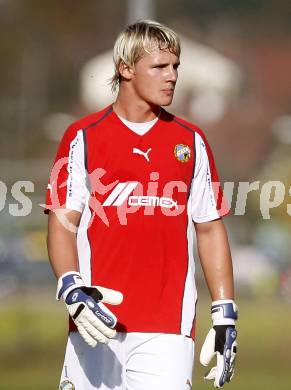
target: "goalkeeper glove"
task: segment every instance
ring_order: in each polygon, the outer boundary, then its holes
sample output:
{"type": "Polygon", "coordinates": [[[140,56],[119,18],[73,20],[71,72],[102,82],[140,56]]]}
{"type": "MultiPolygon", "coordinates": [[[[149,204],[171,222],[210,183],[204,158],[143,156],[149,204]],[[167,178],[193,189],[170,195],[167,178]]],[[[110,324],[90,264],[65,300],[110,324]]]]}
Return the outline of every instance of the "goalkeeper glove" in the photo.
{"type": "Polygon", "coordinates": [[[235,327],[235,321],[238,317],[236,304],[231,300],[220,300],[212,302],[211,311],[213,323],[213,328],[211,328],[203,344],[200,355],[200,361],[202,365],[207,366],[216,353],[217,365],[205,374],[204,379],[209,380],[214,380],[214,387],[219,388],[231,380],[234,373],[234,367],[237,349],[237,341],[236,343],[237,333],[235,327]]]}
{"type": "Polygon", "coordinates": [[[89,287],[85,286],[81,276],[78,272],[73,271],[63,274],[58,281],[57,294],[56,298],[59,300],[63,298],[69,313],[75,324],[79,332],[87,344],[92,347],[96,346],[98,342],[107,344],[111,338],[115,338],[116,332],[115,327],[117,320],[115,315],[100,301],[111,304],[119,304],[123,301],[123,296],[120,292],[102,287],[97,286],[89,287]]]}

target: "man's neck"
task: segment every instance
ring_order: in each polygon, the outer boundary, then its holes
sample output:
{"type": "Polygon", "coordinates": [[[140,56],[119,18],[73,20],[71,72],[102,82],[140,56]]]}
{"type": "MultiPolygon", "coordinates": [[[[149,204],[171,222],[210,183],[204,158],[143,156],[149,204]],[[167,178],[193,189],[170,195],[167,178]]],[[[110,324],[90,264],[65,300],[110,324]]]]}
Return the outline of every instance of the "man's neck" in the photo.
{"type": "Polygon", "coordinates": [[[125,119],[129,121],[139,123],[146,122],[150,121],[154,119],[159,115],[160,111],[160,106],[149,106],[145,101],[140,102],[136,102],[124,101],[119,95],[113,105],[113,109],[116,114],[125,119]]]}

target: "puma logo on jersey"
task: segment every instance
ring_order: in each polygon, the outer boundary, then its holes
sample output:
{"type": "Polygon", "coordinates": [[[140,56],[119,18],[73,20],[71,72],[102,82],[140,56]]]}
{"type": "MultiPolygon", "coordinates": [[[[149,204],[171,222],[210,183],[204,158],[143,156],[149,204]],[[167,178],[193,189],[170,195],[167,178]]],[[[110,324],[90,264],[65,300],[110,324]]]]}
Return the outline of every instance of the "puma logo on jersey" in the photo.
{"type": "Polygon", "coordinates": [[[153,149],[151,148],[150,148],[145,152],[144,152],[141,150],[137,148],[133,148],[133,153],[138,154],[144,156],[147,161],[149,162],[149,155],[148,157],[149,152],[153,149]]]}
{"type": "Polygon", "coordinates": [[[127,182],[123,183],[119,183],[110,194],[104,202],[102,206],[121,206],[128,198],[128,204],[132,206],[150,206],[154,207],[158,206],[168,208],[176,207],[174,208],[178,209],[177,202],[172,199],[168,197],[148,196],[130,196],[133,190],[138,186],[139,182],[127,182]]]}

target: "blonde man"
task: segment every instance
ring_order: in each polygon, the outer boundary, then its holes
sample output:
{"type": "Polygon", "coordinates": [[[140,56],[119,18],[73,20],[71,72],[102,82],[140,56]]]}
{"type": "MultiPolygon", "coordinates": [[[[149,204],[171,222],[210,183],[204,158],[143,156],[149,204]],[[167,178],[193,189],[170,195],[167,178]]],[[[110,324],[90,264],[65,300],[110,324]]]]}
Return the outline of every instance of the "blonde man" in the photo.
{"type": "Polygon", "coordinates": [[[95,389],[152,390],[187,390],[191,388],[195,332],[195,309],[197,298],[194,277],[193,237],[196,230],[199,255],[213,302],[211,311],[214,326],[208,334],[200,355],[201,364],[207,365],[213,356],[217,355],[217,364],[205,377],[214,380],[215,387],[222,387],[232,376],[236,345],[235,323],[237,312],[233,299],[232,263],[226,232],[221,218],[225,213],[213,157],[204,135],[196,126],[170,114],[160,107],[169,105],[172,101],[178,76],[180,42],[175,32],[159,23],[145,20],[129,26],[118,36],[114,49],[115,74],[112,79],[112,87],[119,90],[116,101],[101,111],[88,116],[71,125],[65,133],[58,151],[47,192],[47,210],[49,214],[48,247],[51,265],[58,280],[57,299],[63,299],[70,315],[70,330],[60,385],[61,389],[91,390],[95,389]],[[77,235],[72,226],[78,226],[77,235]]]}

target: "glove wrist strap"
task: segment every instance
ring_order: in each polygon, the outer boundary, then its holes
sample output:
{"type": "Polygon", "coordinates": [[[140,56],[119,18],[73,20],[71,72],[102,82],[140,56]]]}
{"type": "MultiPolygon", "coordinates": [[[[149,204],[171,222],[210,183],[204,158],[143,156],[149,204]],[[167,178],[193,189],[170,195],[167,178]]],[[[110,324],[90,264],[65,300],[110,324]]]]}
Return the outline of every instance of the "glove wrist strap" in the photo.
{"type": "Polygon", "coordinates": [[[68,294],[73,290],[79,287],[83,287],[84,283],[81,276],[79,272],[74,271],[70,271],[65,273],[58,279],[56,297],[57,301],[61,299],[65,300],[68,294]]]}
{"type": "Polygon", "coordinates": [[[219,325],[235,325],[235,321],[236,321],[238,317],[238,313],[237,306],[233,300],[227,299],[225,300],[221,300],[213,301],[212,304],[211,309],[211,313],[213,324],[214,326],[219,325]]]}

